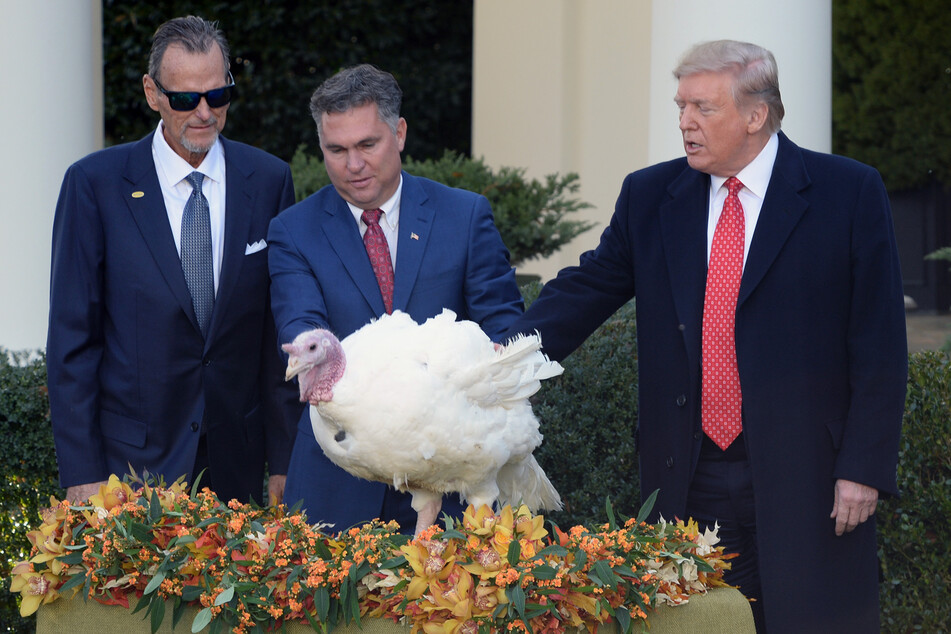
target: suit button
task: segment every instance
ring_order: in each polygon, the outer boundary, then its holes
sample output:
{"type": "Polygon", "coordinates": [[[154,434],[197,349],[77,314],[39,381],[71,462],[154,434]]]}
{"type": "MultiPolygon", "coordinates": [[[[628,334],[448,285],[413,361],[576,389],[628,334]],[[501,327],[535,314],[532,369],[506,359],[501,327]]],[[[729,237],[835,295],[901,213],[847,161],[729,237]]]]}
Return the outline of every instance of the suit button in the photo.
{"type": "Polygon", "coordinates": [[[696,440],[700,440],[702,437],[702,432],[698,431],[696,431],[695,433],[694,431],[693,438],[696,440]]]}
{"type": "Polygon", "coordinates": [[[190,426],[190,427],[193,432],[197,432],[199,429],[199,424],[196,422],[192,422],[190,426]]]}
{"type": "Polygon", "coordinates": [[[676,402],[678,406],[682,407],[684,406],[686,402],[686,398],[684,394],[682,394],[677,397],[676,402]]]}
{"type": "Polygon", "coordinates": [[[668,468],[672,468],[674,464],[674,460],[673,457],[669,456],[666,459],[666,465],[668,468]]]}
{"type": "Polygon", "coordinates": [[[679,324],[678,326],[678,330],[682,332],[683,331],[685,331],[685,325],[683,324],[679,324]]]}
{"type": "Polygon", "coordinates": [[[205,358],[203,361],[203,366],[207,367],[211,365],[212,363],[211,359],[209,358],[205,358]]]}

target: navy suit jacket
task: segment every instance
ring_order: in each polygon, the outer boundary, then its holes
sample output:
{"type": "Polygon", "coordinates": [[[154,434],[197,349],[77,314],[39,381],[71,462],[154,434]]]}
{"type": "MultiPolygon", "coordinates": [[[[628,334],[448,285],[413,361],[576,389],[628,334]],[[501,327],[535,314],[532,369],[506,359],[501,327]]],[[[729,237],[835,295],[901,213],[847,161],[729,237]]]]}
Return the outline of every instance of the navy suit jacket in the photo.
{"type": "MultiPolygon", "coordinates": [[[[780,133],[779,150],[743,272],[736,313],[736,348],[743,398],[744,433],[753,479],[764,606],[770,631],[877,631],[877,576],[874,520],[842,537],[835,537],[831,514],[835,479],[843,478],[872,486],[886,494],[896,493],[897,450],[904,402],[907,359],[902,284],[888,198],[876,170],[845,158],[802,150],[780,133]]],[[[700,401],[701,334],[706,272],[709,178],[680,159],[640,170],[626,177],[612,219],[597,248],[583,255],[578,266],[563,270],[507,335],[539,329],[545,351],[562,360],[623,303],[636,295],[639,375],[639,448],[642,496],[660,488],[654,515],[684,518],[688,491],[701,444],[700,401]]]]}
{"type": "Polygon", "coordinates": [[[266,249],[245,255],[249,246],[265,238],[269,221],[295,200],[289,166],[269,154],[246,145],[221,139],[227,168],[224,250],[215,304],[206,340],[199,330],[169,222],[152,155],[150,135],[138,142],[112,147],[83,158],[68,169],[62,185],[53,227],[50,314],[47,353],[50,407],[62,487],[98,481],[133,469],[162,475],[168,483],[184,474],[190,479],[201,432],[207,434],[210,467],[217,492],[223,499],[262,500],[265,459],[271,474],[286,474],[293,437],[293,422],[301,410],[283,381],[270,310],[266,249]]]}
{"type": "MultiPolygon", "coordinates": [[[[507,251],[494,224],[490,206],[484,197],[403,173],[393,300],[393,308],[407,313],[419,323],[448,307],[461,319],[476,321],[491,338],[497,338],[522,311],[523,305],[507,251]]],[[[268,237],[273,309],[280,343],[292,342],[298,334],[316,328],[329,329],[342,339],[385,312],[382,297],[355,219],[348,206],[332,186],[327,186],[272,220],[268,237]]],[[[301,499],[310,521],[334,523],[336,531],[380,516],[386,485],[360,480],[346,473],[325,457],[314,437],[308,408],[301,417],[285,491],[285,502],[292,505],[301,499]]]]}

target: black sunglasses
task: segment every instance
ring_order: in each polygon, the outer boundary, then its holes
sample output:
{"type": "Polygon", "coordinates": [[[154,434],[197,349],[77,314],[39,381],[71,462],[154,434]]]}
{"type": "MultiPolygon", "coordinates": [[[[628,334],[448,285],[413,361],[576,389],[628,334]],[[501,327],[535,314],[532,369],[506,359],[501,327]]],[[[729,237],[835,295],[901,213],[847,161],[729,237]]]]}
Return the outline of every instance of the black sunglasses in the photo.
{"type": "Polygon", "coordinates": [[[235,84],[230,71],[228,75],[229,84],[203,93],[195,92],[176,92],[166,90],[154,77],[152,78],[158,88],[168,99],[170,107],[177,111],[190,111],[196,109],[204,96],[209,108],[217,108],[229,104],[235,91],[235,84]]]}

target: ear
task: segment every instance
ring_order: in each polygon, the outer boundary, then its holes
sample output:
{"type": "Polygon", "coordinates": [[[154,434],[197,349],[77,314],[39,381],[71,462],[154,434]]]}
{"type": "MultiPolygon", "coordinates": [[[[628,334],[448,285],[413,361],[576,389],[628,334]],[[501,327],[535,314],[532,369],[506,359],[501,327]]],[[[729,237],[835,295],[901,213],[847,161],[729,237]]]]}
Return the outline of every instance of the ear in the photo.
{"type": "Polygon", "coordinates": [[[159,92],[152,78],[146,73],[143,77],[143,88],[148,105],[154,111],[159,111],[158,102],[159,104],[159,92]]]}
{"type": "Polygon", "coordinates": [[[753,105],[748,111],[747,116],[748,134],[754,135],[760,132],[765,126],[769,108],[765,102],[760,101],[753,105]]]}
{"type": "Polygon", "coordinates": [[[402,152],[404,147],[406,138],[407,130],[407,124],[404,118],[401,117],[398,122],[396,131],[396,135],[398,143],[399,151],[402,152]]]}

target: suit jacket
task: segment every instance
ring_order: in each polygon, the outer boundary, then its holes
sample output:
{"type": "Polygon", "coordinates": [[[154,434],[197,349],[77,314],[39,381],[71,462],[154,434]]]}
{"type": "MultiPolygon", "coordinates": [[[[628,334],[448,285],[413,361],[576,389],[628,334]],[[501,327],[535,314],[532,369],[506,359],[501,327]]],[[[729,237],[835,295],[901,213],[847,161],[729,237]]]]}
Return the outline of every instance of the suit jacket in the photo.
{"type": "MultiPolygon", "coordinates": [[[[488,200],[481,196],[403,173],[394,286],[393,309],[405,312],[420,322],[449,307],[460,319],[476,321],[490,337],[497,338],[522,311],[522,302],[507,251],[494,224],[488,200]]],[[[342,339],[385,312],[380,290],[353,214],[334,188],[329,185],[272,220],[268,237],[273,309],[280,342],[289,342],[302,332],[316,328],[329,329],[342,339]]],[[[330,462],[316,443],[311,426],[309,408],[302,414],[288,477],[285,500],[289,505],[301,500],[311,522],[333,522],[337,531],[380,516],[386,485],[359,480],[330,462]]]]}
{"type": "Polygon", "coordinates": [[[221,498],[262,499],[265,459],[272,474],[286,473],[293,438],[292,427],[300,409],[282,376],[270,310],[266,249],[246,255],[249,246],[265,238],[269,220],[295,200],[289,166],[269,154],[246,145],[222,139],[227,174],[224,249],[215,304],[206,340],[199,330],[166,211],[152,155],[152,134],[138,142],[112,147],[88,156],[68,168],[61,189],[53,227],[50,314],[47,353],[50,407],[62,487],[92,482],[133,469],[162,475],[168,483],[184,474],[190,479],[201,434],[207,434],[210,469],[221,498]]]}
{"type": "MultiPolygon", "coordinates": [[[[832,513],[834,480],[842,478],[873,486],[885,494],[896,493],[897,449],[904,402],[907,361],[902,284],[888,198],[877,171],[848,159],[802,150],[780,133],[779,150],[743,272],[736,313],[736,349],[743,396],[744,434],[753,477],[762,586],[769,632],[878,631],[876,544],[874,520],[842,537],[834,537],[832,513]]],[[[614,215],[596,250],[583,254],[579,266],[563,270],[507,335],[539,329],[546,351],[557,360],[566,356],[625,301],[636,295],[639,375],[639,445],[642,496],[660,488],[654,515],[685,517],[686,499],[701,443],[700,400],[701,329],[705,287],[709,176],[694,170],[681,158],[630,174],[624,181],[614,215]]]]}

